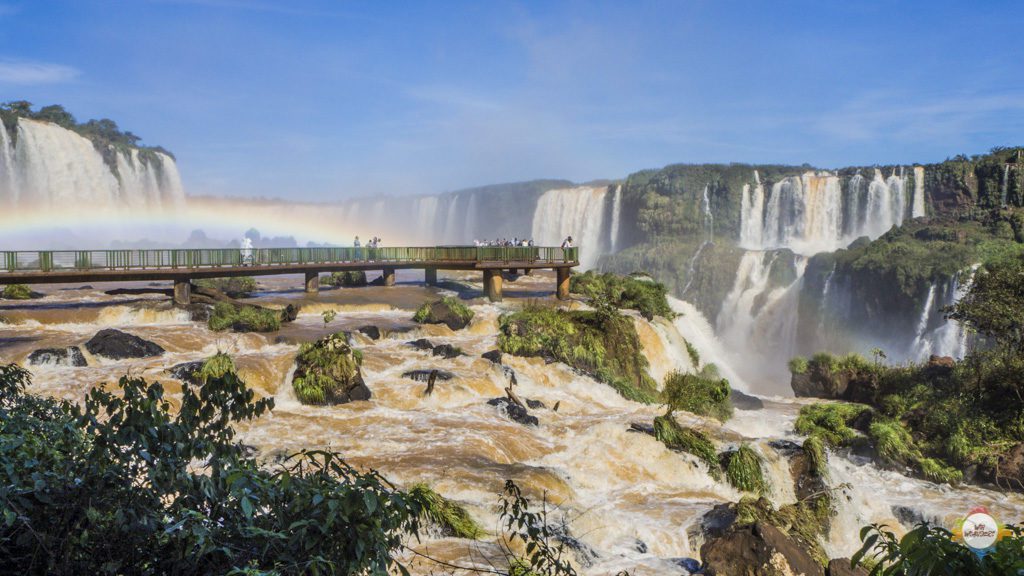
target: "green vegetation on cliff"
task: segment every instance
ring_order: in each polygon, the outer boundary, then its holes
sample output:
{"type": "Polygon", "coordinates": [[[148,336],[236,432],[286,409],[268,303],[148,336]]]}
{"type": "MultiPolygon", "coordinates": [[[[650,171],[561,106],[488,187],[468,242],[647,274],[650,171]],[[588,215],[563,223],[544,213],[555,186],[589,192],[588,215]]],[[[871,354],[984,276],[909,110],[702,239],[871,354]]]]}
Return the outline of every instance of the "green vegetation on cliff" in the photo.
{"type": "Polygon", "coordinates": [[[964,360],[936,359],[920,365],[886,366],[864,360],[838,359],[822,353],[811,359],[802,373],[793,372],[794,391],[810,391],[812,395],[856,401],[873,407],[865,418],[866,407],[842,404],[804,406],[795,426],[800,433],[819,436],[830,446],[850,445],[857,437],[854,427],[865,434],[884,463],[912,468],[919,475],[937,482],[959,482],[961,478],[985,480],[1013,490],[1024,490],[1024,349],[1024,256],[1009,257],[979,269],[969,292],[953,309],[950,314],[983,339],[964,360]]]}
{"type": "Polygon", "coordinates": [[[763,476],[761,456],[747,445],[742,443],[737,450],[723,453],[721,458],[726,477],[731,485],[742,491],[762,495],[767,492],[767,485],[763,476]]]}
{"type": "Polygon", "coordinates": [[[112,389],[92,388],[81,405],[26,394],[32,375],[15,365],[0,366],[0,535],[0,572],[7,574],[384,574],[401,572],[395,559],[405,538],[416,538],[423,507],[416,497],[397,490],[375,472],[356,471],[332,451],[301,452],[272,467],[263,467],[235,438],[235,428],[267,414],[273,408],[273,398],[258,399],[222,358],[203,367],[208,374],[200,386],[183,383],[179,400],[172,402],[161,385],[126,376],[112,389]]]}
{"type": "Polygon", "coordinates": [[[656,315],[670,319],[674,317],[674,313],[670,307],[666,298],[666,288],[664,284],[641,277],[620,275],[608,273],[602,274],[591,270],[584,273],[571,276],[569,291],[587,296],[603,298],[616,308],[637,310],[646,320],[652,320],[656,315]]]}
{"type": "Polygon", "coordinates": [[[611,311],[572,311],[537,305],[530,305],[516,312],[502,316],[499,321],[498,347],[505,353],[522,356],[542,357],[550,361],[562,362],[611,386],[628,399],[645,403],[653,403],[658,399],[657,385],[647,372],[648,364],[633,322],[630,318],[611,311]]]}

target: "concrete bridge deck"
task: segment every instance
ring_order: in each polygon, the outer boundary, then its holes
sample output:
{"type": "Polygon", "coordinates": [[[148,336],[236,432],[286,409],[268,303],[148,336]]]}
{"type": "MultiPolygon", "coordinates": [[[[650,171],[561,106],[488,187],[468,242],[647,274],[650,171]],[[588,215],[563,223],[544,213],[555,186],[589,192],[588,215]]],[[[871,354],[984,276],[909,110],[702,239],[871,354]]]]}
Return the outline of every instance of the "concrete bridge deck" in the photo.
{"type": "Polygon", "coordinates": [[[394,285],[396,269],[424,269],[426,284],[436,284],[438,270],[482,270],[486,293],[493,302],[502,299],[502,271],[554,269],[557,275],[556,292],[559,299],[568,297],[570,269],[579,265],[579,248],[444,246],[446,247],[323,248],[189,249],[50,251],[0,251],[0,284],[31,284],[174,280],[174,301],[182,306],[191,302],[191,280],[204,278],[293,274],[305,274],[305,291],[312,293],[319,291],[319,274],[350,270],[358,271],[381,270],[385,285],[394,285]]]}

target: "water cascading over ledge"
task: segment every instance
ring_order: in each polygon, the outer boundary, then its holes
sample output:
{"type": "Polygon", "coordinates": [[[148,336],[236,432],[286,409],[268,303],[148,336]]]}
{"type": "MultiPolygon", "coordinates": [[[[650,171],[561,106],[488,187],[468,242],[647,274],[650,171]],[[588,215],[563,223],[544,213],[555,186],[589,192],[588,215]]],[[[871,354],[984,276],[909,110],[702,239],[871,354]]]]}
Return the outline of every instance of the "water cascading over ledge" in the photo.
{"type": "Polygon", "coordinates": [[[99,209],[158,209],[178,208],[184,204],[185,196],[175,160],[161,151],[149,150],[142,152],[135,148],[119,149],[111,148],[106,156],[87,138],[53,123],[20,118],[14,126],[5,126],[0,119],[0,206],[24,209],[94,210],[99,209]]]}

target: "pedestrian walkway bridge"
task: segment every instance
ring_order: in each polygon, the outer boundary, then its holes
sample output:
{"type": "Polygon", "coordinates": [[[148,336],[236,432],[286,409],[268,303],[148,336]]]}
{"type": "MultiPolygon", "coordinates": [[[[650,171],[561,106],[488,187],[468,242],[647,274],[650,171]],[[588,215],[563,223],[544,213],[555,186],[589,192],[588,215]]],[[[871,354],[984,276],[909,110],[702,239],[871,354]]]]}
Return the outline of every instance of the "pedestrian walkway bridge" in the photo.
{"type": "Polygon", "coordinates": [[[396,269],[424,269],[426,284],[436,284],[438,270],[479,270],[483,272],[485,289],[490,300],[501,300],[503,271],[531,273],[535,269],[554,269],[557,274],[556,291],[559,298],[568,297],[570,269],[579,265],[579,248],[440,246],[436,247],[365,247],[202,249],[153,249],[46,251],[0,251],[0,285],[170,280],[174,281],[174,301],[182,306],[191,302],[191,280],[203,278],[295,274],[305,274],[305,291],[315,294],[319,289],[319,274],[331,272],[381,270],[385,286],[394,285],[396,269]]]}

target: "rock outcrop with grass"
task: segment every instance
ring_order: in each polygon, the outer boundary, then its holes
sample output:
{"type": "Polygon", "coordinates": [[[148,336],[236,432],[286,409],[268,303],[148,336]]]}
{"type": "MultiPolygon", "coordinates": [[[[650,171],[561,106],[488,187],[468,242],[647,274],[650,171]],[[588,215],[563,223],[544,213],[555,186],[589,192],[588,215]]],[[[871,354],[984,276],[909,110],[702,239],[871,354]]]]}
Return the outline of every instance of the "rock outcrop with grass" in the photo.
{"type": "Polygon", "coordinates": [[[292,380],[292,385],[297,397],[302,404],[324,405],[341,404],[353,401],[369,400],[372,394],[363,379],[360,368],[362,354],[351,347],[345,334],[337,333],[312,343],[303,344],[296,359],[296,367],[292,380]]]}
{"type": "Polygon", "coordinates": [[[444,324],[453,330],[458,330],[468,326],[475,313],[455,297],[446,296],[436,301],[423,304],[416,312],[413,317],[414,321],[421,324],[444,324]]]}

